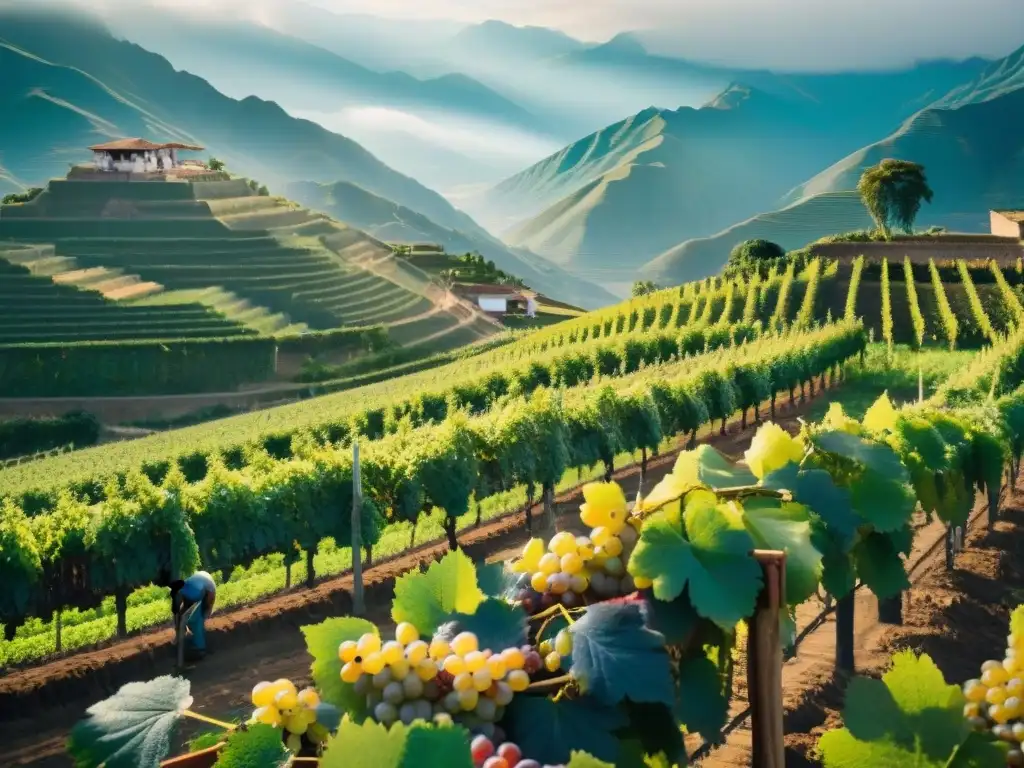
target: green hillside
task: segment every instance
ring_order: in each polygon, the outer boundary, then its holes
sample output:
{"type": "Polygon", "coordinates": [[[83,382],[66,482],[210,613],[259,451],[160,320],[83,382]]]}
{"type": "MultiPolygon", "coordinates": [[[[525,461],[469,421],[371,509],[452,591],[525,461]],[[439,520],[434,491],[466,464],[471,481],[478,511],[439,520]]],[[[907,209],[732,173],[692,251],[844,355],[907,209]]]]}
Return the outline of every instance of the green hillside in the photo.
{"type": "Polygon", "coordinates": [[[916,223],[922,228],[936,224],[960,232],[988,232],[990,209],[1021,207],[1024,200],[1024,138],[1016,127],[1024,115],[1024,48],[992,65],[976,79],[936,101],[934,105],[913,115],[894,133],[843,158],[795,188],[786,197],[787,207],[757,215],[708,237],[685,241],[663,252],[643,268],[644,274],[655,280],[677,281],[697,278],[715,271],[725,260],[732,247],[748,238],[764,238],[791,249],[836,232],[867,228],[872,224],[854,190],[862,171],[888,157],[924,164],[929,183],[935,193],[933,203],[923,205],[916,223]]]}
{"type": "Polygon", "coordinates": [[[555,296],[569,303],[588,308],[600,307],[615,301],[612,295],[596,285],[569,274],[552,263],[527,251],[508,247],[491,239],[441,227],[423,215],[373,194],[351,183],[318,184],[314,182],[296,182],[287,187],[288,196],[303,204],[360,228],[380,240],[391,243],[432,243],[440,245],[450,253],[479,252],[537,291],[555,296]],[[505,255],[502,259],[495,254],[498,248],[505,255]]]}
{"type": "MultiPolygon", "coordinates": [[[[494,334],[499,327],[464,304],[450,301],[426,276],[395,259],[390,247],[359,231],[283,199],[256,194],[245,179],[207,173],[207,180],[97,181],[88,168],[74,168],[67,179],[54,180],[31,202],[0,207],[0,256],[13,292],[16,280],[26,291],[11,298],[18,308],[0,323],[0,342],[12,343],[216,339],[326,333],[340,343],[290,341],[280,348],[285,360],[275,356],[273,342],[252,355],[270,354],[270,362],[260,375],[288,371],[287,355],[338,350],[352,355],[352,342],[365,328],[384,327],[391,342],[403,346],[424,345],[427,352],[445,351],[494,334]]],[[[177,380],[152,381],[138,373],[139,391],[173,391],[177,380]]],[[[131,390],[133,345],[122,348],[128,370],[116,388],[119,393],[131,390]]],[[[44,386],[49,393],[75,394],[82,384],[60,385],[58,376],[44,386]]],[[[16,366],[3,371],[4,379],[26,372],[16,366]]],[[[208,387],[191,379],[185,387],[191,392],[208,387]]]]}

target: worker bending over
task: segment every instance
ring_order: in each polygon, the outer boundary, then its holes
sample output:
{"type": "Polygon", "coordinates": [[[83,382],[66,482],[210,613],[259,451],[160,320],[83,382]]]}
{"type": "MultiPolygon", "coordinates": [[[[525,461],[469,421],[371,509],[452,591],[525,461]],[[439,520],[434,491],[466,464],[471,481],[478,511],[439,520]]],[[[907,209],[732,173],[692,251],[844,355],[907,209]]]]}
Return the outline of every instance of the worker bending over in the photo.
{"type": "Polygon", "coordinates": [[[175,628],[176,632],[184,615],[193,605],[199,604],[188,619],[186,626],[189,633],[186,639],[186,659],[190,661],[202,659],[206,653],[205,630],[205,621],[213,611],[216,597],[216,586],[210,574],[200,570],[185,580],[176,580],[170,586],[175,628]]]}

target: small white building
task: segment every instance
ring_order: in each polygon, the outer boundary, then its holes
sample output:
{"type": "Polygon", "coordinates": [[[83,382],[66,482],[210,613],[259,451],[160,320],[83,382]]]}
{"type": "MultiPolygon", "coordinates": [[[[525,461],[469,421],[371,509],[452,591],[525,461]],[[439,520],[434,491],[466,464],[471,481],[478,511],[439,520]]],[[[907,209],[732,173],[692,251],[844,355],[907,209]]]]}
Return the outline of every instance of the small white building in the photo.
{"type": "Polygon", "coordinates": [[[173,142],[160,144],[139,138],[125,138],[89,147],[93,154],[96,170],[126,173],[157,173],[170,171],[181,166],[176,153],[180,150],[195,151],[203,151],[203,147],[173,142]]]}
{"type": "Polygon", "coordinates": [[[483,311],[494,316],[502,316],[512,313],[522,313],[529,317],[534,317],[536,313],[536,294],[510,286],[492,284],[458,285],[457,292],[474,303],[483,311]]]}

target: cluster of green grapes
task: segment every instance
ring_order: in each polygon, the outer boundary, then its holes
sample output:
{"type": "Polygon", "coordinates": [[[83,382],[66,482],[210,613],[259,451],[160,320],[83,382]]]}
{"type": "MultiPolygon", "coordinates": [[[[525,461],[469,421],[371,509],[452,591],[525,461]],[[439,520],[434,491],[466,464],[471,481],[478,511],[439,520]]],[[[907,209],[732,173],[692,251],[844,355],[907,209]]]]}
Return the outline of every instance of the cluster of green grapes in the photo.
{"type": "Polygon", "coordinates": [[[365,696],[371,718],[388,726],[398,721],[409,724],[416,720],[434,721],[439,723],[456,721],[475,733],[482,733],[491,738],[501,734],[495,725],[515,694],[526,690],[530,683],[530,675],[539,671],[546,663],[532,647],[508,648],[498,652],[480,648],[477,636],[470,632],[458,633],[450,642],[438,636],[426,642],[412,624],[401,623],[396,627],[395,639],[384,642],[375,633],[367,633],[357,641],[347,641],[339,646],[339,658],[343,663],[340,679],[353,685],[358,694],[365,696]]]}
{"type": "Polygon", "coordinates": [[[251,700],[255,708],[250,722],[264,723],[276,727],[283,727],[286,746],[297,755],[302,749],[304,735],[313,747],[325,742],[329,734],[328,728],[317,722],[316,708],[320,702],[319,696],[313,688],[298,689],[289,679],[279,679],[273,682],[260,682],[252,689],[251,700]]]}
{"type": "Polygon", "coordinates": [[[980,678],[967,681],[962,688],[966,701],[964,715],[977,731],[991,731],[992,735],[1012,745],[1007,754],[1007,766],[1024,766],[1024,687],[1024,635],[1010,634],[1003,661],[989,660],[982,665],[980,678]]]}
{"type": "Polygon", "coordinates": [[[512,571],[521,574],[517,583],[517,599],[530,614],[559,602],[568,607],[574,607],[584,602],[584,595],[589,591],[598,599],[609,599],[628,594],[651,585],[637,582],[626,571],[626,565],[638,539],[641,520],[630,515],[620,488],[613,484],[592,484],[588,487],[590,500],[581,506],[580,519],[592,529],[589,535],[576,536],[564,531],[554,535],[545,547],[542,539],[531,539],[526,545],[519,559],[512,564],[512,571]]]}

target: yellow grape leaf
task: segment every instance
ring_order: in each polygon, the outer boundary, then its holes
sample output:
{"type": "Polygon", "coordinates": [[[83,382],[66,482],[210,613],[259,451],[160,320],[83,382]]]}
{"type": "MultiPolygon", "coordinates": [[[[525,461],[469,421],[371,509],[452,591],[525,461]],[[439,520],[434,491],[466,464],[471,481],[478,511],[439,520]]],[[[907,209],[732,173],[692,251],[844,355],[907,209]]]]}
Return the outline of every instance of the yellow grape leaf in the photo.
{"type": "Polygon", "coordinates": [[[798,463],[803,459],[804,449],[802,444],[786,431],[772,422],[766,422],[758,430],[744,456],[746,462],[753,474],[761,481],[769,474],[791,463],[798,463]]]}
{"type": "Polygon", "coordinates": [[[863,424],[866,429],[875,433],[894,430],[898,416],[897,412],[888,396],[887,391],[883,393],[867,411],[863,419],[863,424]]]}
{"type": "Polygon", "coordinates": [[[611,527],[616,520],[623,520],[628,509],[627,500],[620,486],[616,483],[595,482],[586,484],[582,489],[585,500],[580,509],[580,516],[582,521],[591,528],[604,526],[611,527]]]}

